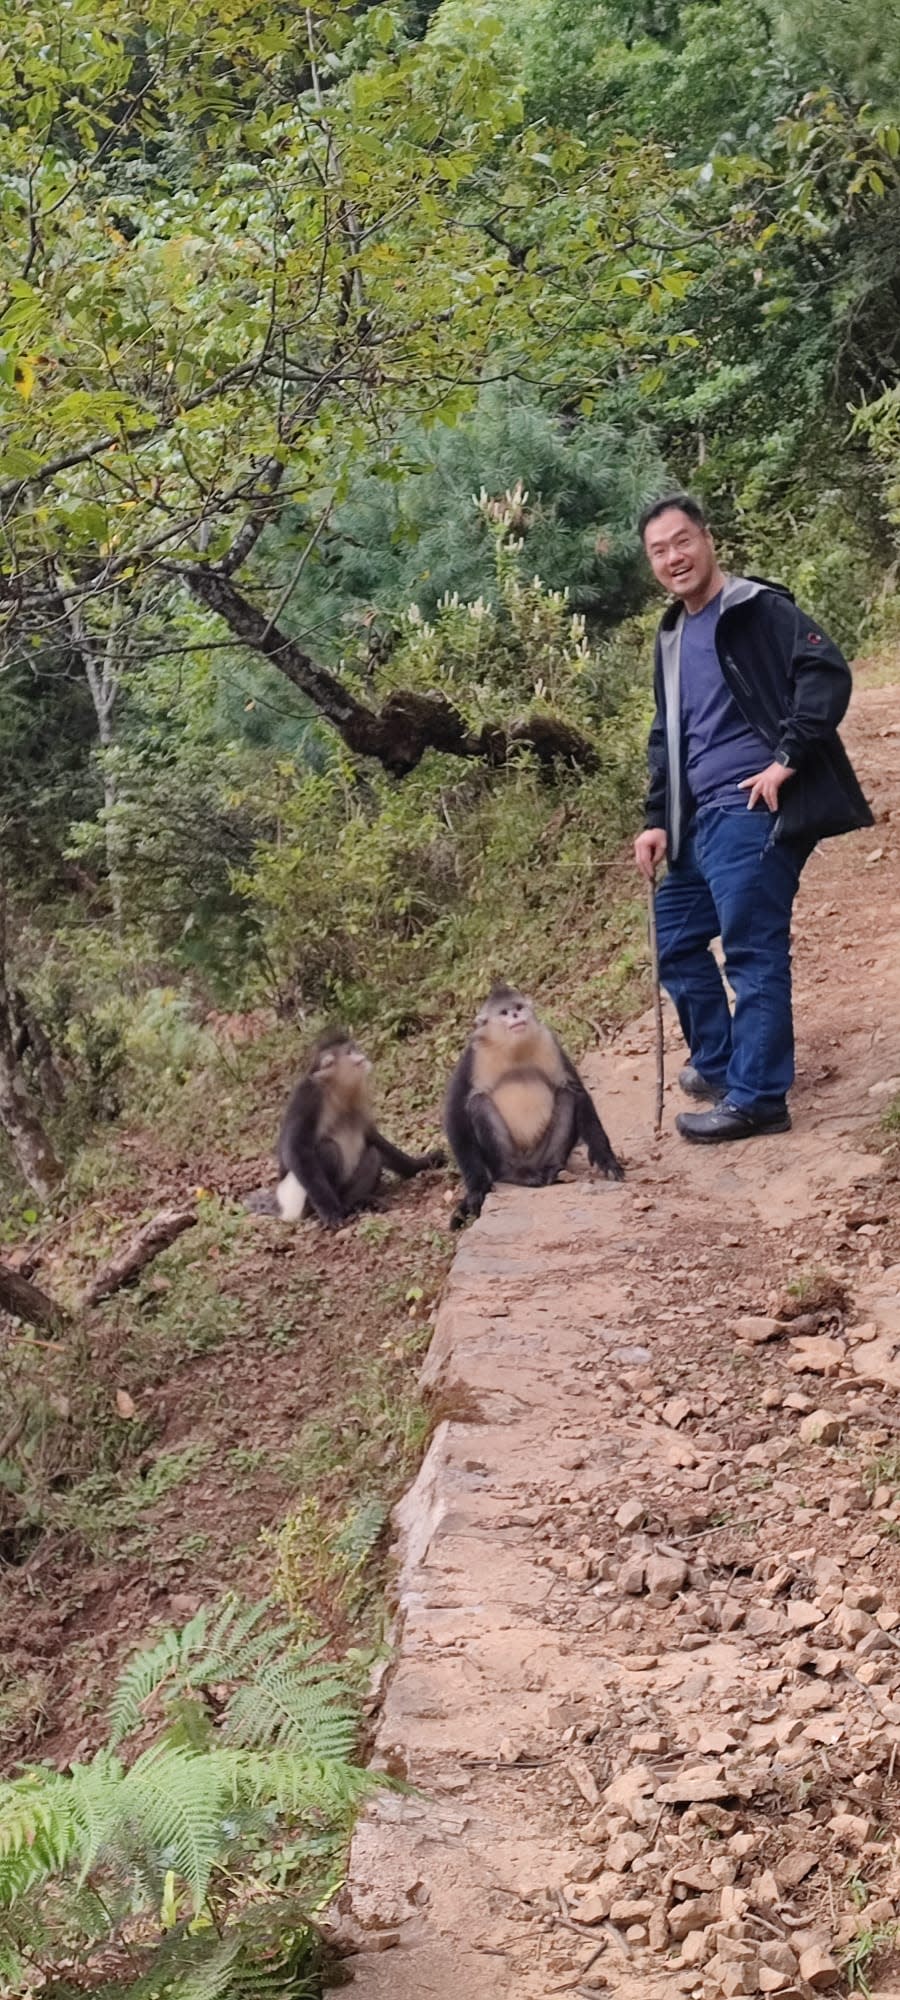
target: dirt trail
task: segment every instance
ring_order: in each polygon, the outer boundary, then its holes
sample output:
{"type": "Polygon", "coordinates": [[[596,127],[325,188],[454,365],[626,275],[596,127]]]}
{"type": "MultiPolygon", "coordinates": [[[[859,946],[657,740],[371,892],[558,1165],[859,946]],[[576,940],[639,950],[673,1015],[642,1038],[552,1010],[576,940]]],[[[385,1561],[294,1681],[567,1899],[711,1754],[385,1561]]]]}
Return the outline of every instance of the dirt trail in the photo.
{"type": "Polygon", "coordinates": [[[460,1417],[442,1424],[401,1514],[400,1648],[384,1694],[376,1758],[413,1780],[415,1795],[386,1795],[358,1827],[345,1903],[364,1949],[353,1962],[360,2000],[516,2000],[607,1990],[627,2000],[853,1989],[837,1968],[855,1937],[862,1974],[880,1997],[900,1993],[890,1934],[900,1888],[900,1194],[891,1168],[864,1143],[900,1076],[900,739],[896,688],[858,692],[849,737],[879,819],[874,831],[829,845],[807,868],[796,917],[799,1074],[792,1135],[721,1150],[688,1149],[672,1131],[679,1049],[671,1032],[665,1137],[653,1144],[651,1024],[641,1021],[587,1070],[606,1123],[630,1170],[623,1189],[581,1178],[544,1192],[501,1192],[460,1245],[425,1371],[460,1417]],[[806,1314],[790,1327],[773,1318],[785,1280],[799,1278],[787,1310],[806,1314]],[[817,1444],[803,1420],[823,1406],[835,1418],[817,1444]]]}

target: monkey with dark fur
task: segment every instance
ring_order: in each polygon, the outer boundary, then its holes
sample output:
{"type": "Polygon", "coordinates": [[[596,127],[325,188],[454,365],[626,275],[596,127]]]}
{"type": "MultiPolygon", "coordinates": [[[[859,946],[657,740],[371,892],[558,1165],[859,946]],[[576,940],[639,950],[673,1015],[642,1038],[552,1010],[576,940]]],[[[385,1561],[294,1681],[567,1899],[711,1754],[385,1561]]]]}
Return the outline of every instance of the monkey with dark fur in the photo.
{"type": "Polygon", "coordinates": [[[409,1156],[385,1138],[376,1127],[371,1108],[369,1083],[370,1063],[348,1032],[334,1029],[322,1035],[314,1045],[307,1071],[292,1093],[285,1111],[278,1142],[279,1184],[276,1195],[277,1212],[286,1220],[296,1221],[311,1210],[326,1227],[337,1228],[352,1212],[373,1202],[384,1166],[406,1179],[445,1163],[446,1154],[439,1148],[420,1156],[409,1156]]]}
{"type": "Polygon", "coordinates": [[[609,1179],[622,1180],[623,1173],[584,1083],[554,1034],[537,1017],[532,1002],[506,985],[496,985],[478,1014],[472,1035],[450,1079],[445,1108],[445,1129],[465,1182],[465,1194],[450,1223],[460,1228],[468,1216],[478,1216],[487,1193],[497,1181],[543,1187],[555,1181],[578,1141],[585,1143],[590,1163],[609,1179]]]}

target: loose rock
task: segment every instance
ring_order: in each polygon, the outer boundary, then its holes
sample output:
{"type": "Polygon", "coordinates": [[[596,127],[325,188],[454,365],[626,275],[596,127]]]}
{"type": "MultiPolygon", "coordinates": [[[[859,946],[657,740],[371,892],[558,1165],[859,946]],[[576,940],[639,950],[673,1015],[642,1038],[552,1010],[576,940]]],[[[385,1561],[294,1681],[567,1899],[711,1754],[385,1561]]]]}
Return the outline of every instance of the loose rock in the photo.
{"type": "Polygon", "coordinates": [[[795,1630],[811,1629],[822,1622],[823,1612],[813,1603],[800,1599],[789,1599],[786,1606],[786,1613],[789,1625],[795,1630]]]}
{"type": "Polygon", "coordinates": [[[900,1388],[900,1358],[894,1359],[897,1346],[897,1337],[891,1334],[857,1346],[852,1350],[851,1361],[854,1371],[863,1383],[896,1389],[900,1388]]]}
{"type": "Polygon", "coordinates": [[[824,1336],[794,1338],[791,1343],[793,1351],[788,1360],[788,1367],[795,1373],[806,1372],[832,1374],[837,1372],[845,1358],[845,1347],[841,1341],[824,1336]]]}
{"type": "Polygon", "coordinates": [[[686,1804],[718,1801],[729,1796],[729,1786],[721,1781],[721,1765],[716,1764],[688,1767],[670,1781],[658,1787],[656,1796],[660,1803],[686,1804]]]}
{"type": "Polygon", "coordinates": [[[711,1896],[699,1896],[675,1905],[668,1912],[668,1927],[670,1935],[675,1941],[683,1941],[693,1930],[704,1929],[718,1919],[719,1913],[718,1900],[711,1896]]]}
{"type": "Polygon", "coordinates": [[[799,1426],[799,1434],[802,1442],[811,1445],[829,1445],[838,1441],[844,1428],[844,1419],[836,1414],[824,1408],[820,1408],[805,1417],[799,1426]]]}
{"type": "Polygon", "coordinates": [[[812,1850],[794,1849],[775,1864],[775,1872],[778,1882],[786,1888],[795,1888],[818,1866],[818,1855],[812,1850]]]}
{"type": "Polygon", "coordinates": [[[733,2000],[733,1996],[755,1996],[759,1990],[759,1979],[758,1964],[754,1958],[741,1963],[731,1964],[723,1968],[720,1980],[720,1990],[727,2000],[733,2000]]]}
{"type": "Polygon", "coordinates": [[[589,1806],[595,1807],[599,1804],[600,1793],[590,1766],[584,1758],[573,1757],[568,1760],[567,1769],[578,1791],[589,1806]]]}
{"type": "Polygon", "coordinates": [[[785,1978],[793,1977],[797,1971],[797,1955],[788,1943],[772,1940],[761,1944],[759,1948],[760,1965],[778,1972],[785,1978]]]}
{"type": "Polygon", "coordinates": [[[710,1954],[710,1933],[704,1928],[699,1927],[688,1932],[682,1942],[680,1960],[681,1965],[695,1967],[703,1964],[710,1954]]]}
{"type": "Polygon", "coordinates": [[[851,1646],[856,1646],[873,1628],[873,1618],[867,1613],[844,1604],[836,1613],[833,1620],[835,1632],[851,1646]]]}
{"type": "Polygon", "coordinates": [[[628,1870],[635,1859],[644,1852],[648,1844],[646,1838],[637,1832],[632,1831],[624,1833],[611,1841],[606,1853],[606,1864],[608,1869],[622,1875],[628,1870]]]}
{"type": "Polygon", "coordinates": [[[758,1315],[744,1315],[732,1321],[732,1330],[737,1339],[747,1341],[753,1344],[765,1344],[782,1336],[786,1330],[784,1324],[775,1318],[758,1315]]]}
{"type": "Polygon", "coordinates": [[[841,1846],[854,1851],[860,1849],[869,1837],[870,1822],[867,1818],[847,1812],[837,1813],[828,1821],[828,1825],[836,1840],[841,1846]]]}
{"type": "Polygon", "coordinates": [[[616,1589],[620,1594],[640,1596],[644,1588],[645,1568],[645,1559],[640,1556],[632,1556],[623,1564],[616,1578],[616,1589]]]}
{"type": "Polygon", "coordinates": [[[646,1563],[644,1574],[645,1585],[652,1603],[669,1604],[686,1585],[689,1575],[688,1564],[683,1558],[654,1555],[646,1563]]]}
{"type": "Polygon", "coordinates": [[[840,1968],[829,1952],[818,1947],[814,1947],[800,1955],[799,1974],[815,1991],[824,1991],[836,1985],[840,1978],[840,1968]]]}

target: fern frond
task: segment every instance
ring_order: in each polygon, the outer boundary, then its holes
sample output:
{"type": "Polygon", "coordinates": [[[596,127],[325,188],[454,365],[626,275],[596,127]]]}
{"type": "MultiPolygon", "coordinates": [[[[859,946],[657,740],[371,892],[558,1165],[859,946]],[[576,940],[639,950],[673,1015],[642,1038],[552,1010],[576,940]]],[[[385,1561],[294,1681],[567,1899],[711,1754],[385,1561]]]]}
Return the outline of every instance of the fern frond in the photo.
{"type": "Polygon", "coordinates": [[[246,1806],[269,1804],[281,1815],[302,1818],[321,1816],[342,1820],[359,1801],[379,1788],[385,1781],[382,1775],[354,1765],[339,1757],[314,1756],[290,1749],[261,1752],[245,1751],[238,1754],[237,1781],[241,1802],[246,1806]]]}
{"type": "Polygon", "coordinates": [[[109,1748],[114,1749],[143,1721],[145,1705],[167,1680],[178,1686],[182,1685],[192,1659],[199,1655],[206,1642],[209,1613],[201,1609],[180,1632],[170,1629],[163,1633],[153,1646],[136,1654],[123,1671],[113,1696],[110,1711],[109,1748]]]}
{"type": "Polygon", "coordinates": [[[252,1749],[267,1744],[283,1748],[291,1748],[312,1757],[349,1760],[353,1752],[356,1730],[355,1718],[344,1686],[332,1670],[309,1649],[264,1666],[250,1685],[240,1688],[230,1703],[225,1721],[226,1740],[252,1749]]]}
{"type": "Polygon", "coordinates": [[[234,1760],[226,1750],[198,1754],[164,1744],[146,1751],[122,1780],[119,1797],[119,1825],[123,1847],[128,1833],[140,1848],[143,1869],[149,1879],[160,1880],[171,1868],[190,1890],[196,1911],[203,1905],[212,1869],[221,1857],[226,1838],[224,1824],[235,1793],[234,1760]]]}
{"type": "MultiPolygon", "coordinates": [[[[241,1951],[232,1969],[231,1982],[222,2000],[318,2000],[322,1990],[321,1977],[317,1970],[318,1954],[308,1932],[280,1939],[272,1934],[271,1919],[267,1933],[245,1935],[241,1951]]],[[[213,2000],[197,1988],[179,1993],[178,2000],[213,2000]]]]}
{"type": "Polygon", "coordinates": [[[192,1934],[182,1926],[164,1939],[146,1972],[128,1987],[127,2000],[318,2000],[321,1992],[319,1941],[306,1923],[303,1913],[282,1902],[275,1910],[270,1906],[243,1915],[222,1937],[210,1928],[192,1934]]]}
{"type": "Polygon", "coordinates": [[[150,1965],[128,1989],[128,2000],[179,2000],[232,2000],[234,1968],[241,1956],[242,1942],[238,1926],[222,1937],[212,1928],[192,1935],[185,1926],[179,1926],[162,1941],[150,1965]]]}
{"type": "Polygon", "coordinates": [[[225,1599],[215,1624],[210,1633],[208,1652],[196,1671],[203,1680],[240,1680],[278,1652],[289,1642],[293,1634],[293,1627],[287,1620],[260,1628],[261,1622],[273,1609],[273,1600],[266,1599],[242,1609],[238,1598],[230,1596],[225,1599]]]}
{"type": "Polygon", "coordinates": [[[77,1831],[82,1883],[98,1858],[111,1850],[121,1815],[121,1787],[124,1774],[122,1764],[109,1752],[101,1749],[89,1765],[73,1767],[68,1784],[68,1799],[77,1831]]]}
{"type": "MultiPolygon", "coordinates": [[[[319,1946],[302,1913],[266,1902],[242,1913],[223,1935],[184,1924],[144,1948],[169,1875],[200,1913],[214,1872],[246,1867],[271,1885],[304,1858],[305,1881],[320,1880],[358,1800],[385,1780],[354,1765],[356,1714],[347,1688],[319,1645],[291,1646],[292,1626],[268,1623],[270,1604],[241,1605],[229,1597],[215,1613],[199,1612],[180,1632],[169,1631],[128,1664],[115,1693],[108,1746],[67,1775],[39,1766],[0,1786],[0,1989],[15,1991],[18,1968],[38,1963],[64,1976],[74,1963],[89,1970],[96,1946],[117,1937],[124,1916],[140,1917],[144,1971],[124,1985],[96,1965],[107,2000],[300,2000],[319,1991],[310,1981],[319,1946]],[[127,1766],[114,1747],[144,1721],[147,1704],[162,1689],[165,1714],[156,1743],[127,1766]],[[224,1712],[203,1693],[223,1680],[238,1685],[224,1712]]],[[[360,1545],[375,1528],[372,1512],[352,1540],[360,1545]]]]}
{"type": "Polygon", "coordinates": [[[151,1646],[135,1655],[120,1677],[110,1708],[109,1748],[114,1749],[144,1721],[147,1703],[165,1686],[171,1700],[189,1689],[202,1689],[220,1681],[240,1682],[285,1648],[294,1634],[290,1623],[262,1626],[273,1606],[269,1599],[242,1608],[238,1599],[228,1595],[216,1614],[202,1609],[179,1631],[170,1628],[151,1646]]]}
{"type": "Polygon", "coordinates": [[[78,1855],[79,1833],[67,1781],[54,1773],[37,1770],[16,1781],[0,1786],[0,1907],[9,1907],[31,1887],[62,1871],[78,1855]]]}

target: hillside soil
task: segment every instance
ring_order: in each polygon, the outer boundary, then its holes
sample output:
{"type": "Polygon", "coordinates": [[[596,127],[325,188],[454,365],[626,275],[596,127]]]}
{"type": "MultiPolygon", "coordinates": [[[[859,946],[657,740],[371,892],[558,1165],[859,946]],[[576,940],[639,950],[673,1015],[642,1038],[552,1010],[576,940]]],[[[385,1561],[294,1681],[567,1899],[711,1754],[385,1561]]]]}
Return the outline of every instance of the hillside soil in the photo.
{"type": "Polygon", "coordinates": [[[602,1114],[628,1169],[621,1189],[576,1171],[550,1191],[502,1190],[461,1243],[425,1369],[449,1411],[399,1512],[398,1654],[384,1691],[376,1758],[415,1789],[385,1794],[359,1825],[338,1922],[362,2000],[537,2000],[607,1991],[623,2000],[830,1992],[900,1996],[900,1989],[900,1449],[900,1169],[878,1121],[900,1086],[900,710],[896,688],[861,687],[847,735],[878,817],[875,830],[827,845],[806,868],[795,922],[799,1073],[792,1134],[726,1148],[688,1148],[673,1131],[680,1047],[670,1024],[665,1134],[654,1142],[652,1024],[644,1018],[587,1068],[602,1114]]]}
{"type": "MultiPolygon", "coordinates": [[[[378,1524],[420,1461],[431,1423],[415,1381],[451,1251],[445,1176],[432,1173],[387,1193],[383,1214],[363,1216],[336,1235],[251,1216],[238,1207],[240,1193],[273,1175],[266,1153],[228,1161],[216,1150],[214,1105],[208,1127],[181,1144],[162,1129],[116,1135],[116,1152],[132,1161],[135,1188],[93,1200],[45,1241],[36,1278],[61,1297],[80,1287],[97,1258],[97,1241],[125,1240],[148,1211],[205,1190],[199,1226],[91,1319],[71,1351],[53,1352],[7,1321],[6,1368],[42,1369],[43,1424],[25,1493],[0,1495],[0,1759],[5,1770],[36,1756],[62,1766],[88,1757],[105,1738],[107,1696],[122,1664],[141,1645],[231,1591],[251,1602],[270,1595],[278,1562],[272,1539],[289,1515],[300,1520],[287,1587],[290,1607],[339,1652],[351,1641],[378,1638],[383,1615],[378,1524]],[[335,1536],[360,1507],[372,1518],[365,1570],[352,1578],[334,1557],[335,1536]]],[[[269,1080],[261,1123],[275,1127],[288,1076],[269,1080]]]]}

